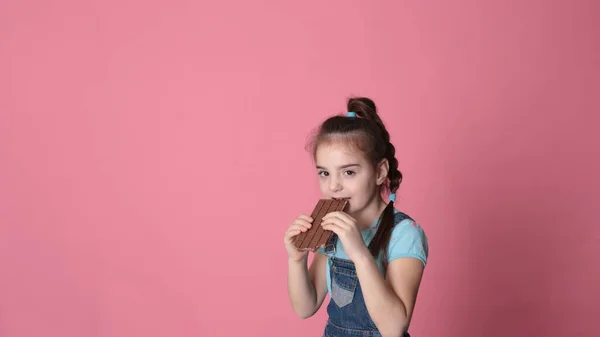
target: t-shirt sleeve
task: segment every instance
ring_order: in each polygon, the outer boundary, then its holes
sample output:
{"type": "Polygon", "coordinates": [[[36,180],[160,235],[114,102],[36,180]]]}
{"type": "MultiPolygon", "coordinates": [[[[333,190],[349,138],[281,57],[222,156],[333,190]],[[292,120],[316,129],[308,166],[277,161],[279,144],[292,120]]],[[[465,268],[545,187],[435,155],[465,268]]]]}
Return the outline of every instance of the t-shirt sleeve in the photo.
{"type": "Polygon", "coordinates": [[[388,256],[389,262],[397,258],[410,257],[416,258],[422,261],[424,265],[426,265],[428,256],[428,241],[425,233],[418,223],[410,219],[405,219],[396,225],[392,232],[388,249],[388,256]]]}

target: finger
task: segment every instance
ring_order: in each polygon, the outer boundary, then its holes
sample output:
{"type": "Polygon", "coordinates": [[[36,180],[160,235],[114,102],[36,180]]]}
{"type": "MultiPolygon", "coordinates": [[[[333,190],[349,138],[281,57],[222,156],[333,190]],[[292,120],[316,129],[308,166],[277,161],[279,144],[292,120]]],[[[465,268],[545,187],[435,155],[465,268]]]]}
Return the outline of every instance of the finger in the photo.
{"type": "Polygon", "coordinates": [[[347,223],[347,222],[339,218],[335,217],[331,217],[324,221],[323,221],[322,225],[334,224],[335,225],[345,229],[349,229],[352,227],[351,223],[347,223]]]}
{"type": "Polygon", "coordinates": [[[296,236],[302,232],[302,231],[298,229],[293,229],[295,230],[288,230],[286,233],[285,238],[288,240],[292,240],[290,239],[296,236]]]}
{"type": "Polygon", "coordinates": [[[355,223],[356,221],[355,219],[346,213],[342,211],[337,211],[326,214],[323,218],[323,220],[325,220],[329,218],[339,218],[349,223],[355,223]]]}
{"type": "Polygon", "coordinates": [[[336,235],[341,236],[341,234],[345,232],[345,230],[341,227],[334,223],[327,223],[329,224],[324,224],[323,227],[324,230],[328,230],[335,233],[336,235]]]}
{"type": "Polygon", "coordinates": [[[298,224],[290,226],[288,230],[296,230],[304,232],[309,230],[309,228],[304,225],[301,225],[298,224]]]}
{"type": "Polygon", "coordinates": [[[305,220],[301,219],[296,219],[296,221],[294,221],[292,225],[296,226],[300,226],[308,228],[311,228],[312,226],[313,225],[309,222],[305,220]]]}
{"type": "Polygon", "coordinates": [[[284,242],[287,244],[292,244],[299,233],[294,233],[294,235],[286,235],[284,238],[284,242]]]}
{"type": "Polygon", "coordinates": [[[315,220],[311,217],[307,215],[303,214],[299,216],[299,219],[302,219],[310,223],[311,223],[315,220]]]}

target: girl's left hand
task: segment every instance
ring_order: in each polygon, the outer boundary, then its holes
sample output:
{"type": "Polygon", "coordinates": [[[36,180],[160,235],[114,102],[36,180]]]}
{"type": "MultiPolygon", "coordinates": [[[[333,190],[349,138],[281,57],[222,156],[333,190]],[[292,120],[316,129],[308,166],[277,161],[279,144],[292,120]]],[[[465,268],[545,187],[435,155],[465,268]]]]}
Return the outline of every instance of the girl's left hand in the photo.
{"type": "Polygon", "coordinates": [[[329,230],[335,233],[341,241],[346,254],[352,261],[356,262],[356,259],[370,254],[368,248],[365,244],[361,233],[356,223],[356,220],[344,212],[337,211],[329,213],[323,217],[321,224],[325,230],[329,230]]]}

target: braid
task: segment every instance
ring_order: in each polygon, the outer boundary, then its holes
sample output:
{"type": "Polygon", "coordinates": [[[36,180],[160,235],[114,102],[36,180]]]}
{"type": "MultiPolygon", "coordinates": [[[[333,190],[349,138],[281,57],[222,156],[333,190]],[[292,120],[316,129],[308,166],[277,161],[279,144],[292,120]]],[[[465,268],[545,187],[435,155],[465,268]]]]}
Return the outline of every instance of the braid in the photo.
{"type": "MultiPolygon", "coordinates": [[[[384,273],[387,269],[388,263],[388,251],[389,243],[394,226],[394,201],[390,200],[388,204],[382,213],[379,227],[370,245],[370,251],[374,257],[376,257],[381,254],[382,258],[382,265],[384,269],[384,273]]],[[[396,193],[402,180],[402,174],[398,169],[398,162],[395,156],[395,148],[392,143],[389,142],[389,134],[384,130],[384,138],[388,139],[386,155],[385,156],[389,163],[388,177],[389,183],[388,188],[391,193],[396,193]]]]}
{"type": "MultiPolygon", "coordinates": [[[[390,193],[396,193],[402,180],[402,174],[398,168],[398,161],[395,156],[395,147],[390,141],[390,135],[377,113],[373,101],[362,99],[358,101],[363,104],[363,109],[358,109],[364,111],[363,117],[374,122],[379,132],[373,132],[378,134],[376,142],[382,145],[385,149],[382,159],[387,159],[389,166],[388,174],[387,178],[388,182],[387,187],[390,193]]],[[[394,226],[394,200],[390,201],[382,213],[379,227],[369,247],[370,251],[376,259],[378,255],[382,255],[382,265],[385,271],[388,265],[388,251],[389,243],[394,226]]],[[[350,102],[356,105],[356,100],[350,102]]]]}
{"type": "Polygon", "coordinates": [[[403,176],[402,175],[398,168],[398,161],[395,157],[395,149],[394,145],[390,142],[388,142],[388,150],[386,154],[386,158],[389,163],[389,173],[388,171],[389,187],[390,193],[396,193],[402,181],[403,176]]]}
{"type": "Polygon", "coordinates": [[[386,144],[386,149],[385,153],[384,158],[388,160],[389,164],[389,168],[388,175],[389,183],[388,187],[390,193],[396,193],[402,180],[402,175],[398,168],[398,162],[395,156],[395,149],[394,145],[390,141],[390,136],[381,119],[376,113],[374,113],[367,116],[376,123],[380,130],[383,142],[386,144]]]}

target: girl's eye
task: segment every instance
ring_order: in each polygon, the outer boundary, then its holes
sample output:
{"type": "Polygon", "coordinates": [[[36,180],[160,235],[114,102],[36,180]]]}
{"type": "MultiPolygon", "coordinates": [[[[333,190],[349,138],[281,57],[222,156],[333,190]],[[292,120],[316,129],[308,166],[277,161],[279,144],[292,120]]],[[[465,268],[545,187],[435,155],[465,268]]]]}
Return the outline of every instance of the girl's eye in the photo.
{"type": "Polygon", "coordinates": [[[353,175],[356,173],[353,171],[348,170],[348,171],[343,172],[347,175],[353,175]]]}
{"type": "Polygon", "coordinates": [[[319,176],[324,177],[324,176],[328,176],[328,172],[324,171],[320,171],[319,173],[318,171],[319,176]]]}

